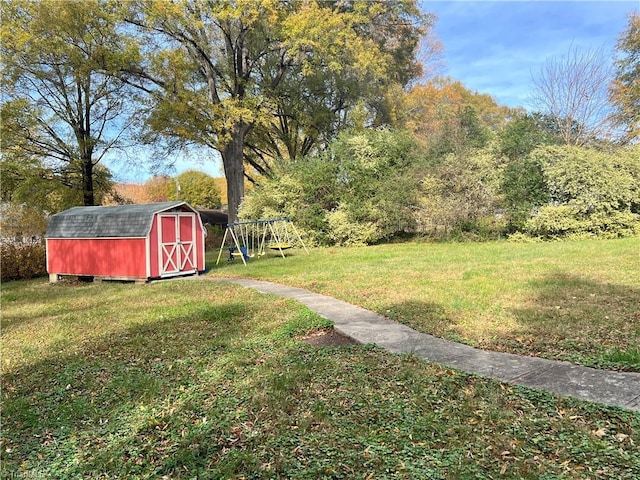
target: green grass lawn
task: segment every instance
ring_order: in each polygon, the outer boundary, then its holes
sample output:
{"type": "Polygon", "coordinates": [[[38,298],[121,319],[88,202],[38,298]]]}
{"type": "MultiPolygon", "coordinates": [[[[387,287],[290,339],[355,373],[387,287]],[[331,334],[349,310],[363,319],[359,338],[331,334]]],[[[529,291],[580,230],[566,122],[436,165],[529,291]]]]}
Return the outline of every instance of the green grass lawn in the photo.
{"type": "Polygon", "coordinates": [[[408,325],[420,331],[486,349],[569,361],[585,365],[617,370],[640,371],[640,238],[615,240],[591,240],[541,243],[402,243],[360,248],[336,248],[314,249],[308,257],[298,250],[290,258],[284,259],[274,256],[250,262],[246,268],[239,262],[215,266],[213,258],[211,276],[241,276],[274,281],[330,295],[364,307],[408,325]]]}
{"type": "MultiPolygon", "coordinates": [[[[296,303],[218,282],[183,280],[142,285],[64,283],[52,285],[43,279],[2,284],[2,417],[0,478],[169,478],[302,479],[335,478],[444,479],[467,478],[591,478],[634,479],[640,477],[640,414],[596,405],[467,375],[410,356],[392,355],[371,346],[313,347],[298,340],[302,334],[327,327],[327,322],[296,303]]],[[[432,247],[442,257],[446,256],[444,246],[408,245],[349,251],[324,251],[280,261],[266,259],[260,267],[277,279],[277,270],[288,264],[293,273],[282,282],[299,283],[313,258],[328,262],[327,278],[319,276],[316,288],[356,301],[360,279],[354,278],[340,293],[331,291],[331,273],[348,272],[348,262],[332,259],[371,255],[370,266],[364,263],[361,270],[378,269],[400,252],[432,247]]],[[[243,270],[225,266],[220,272],[250,273],[254,267],[243,270]]],[[[451,255],[465,256],[462,246],[454,245],[451,255]]],[[[470,246],[476,254],[488,246],[470,246]]],[[[375,294],[358,301],[373,302],[375,294]]]]}

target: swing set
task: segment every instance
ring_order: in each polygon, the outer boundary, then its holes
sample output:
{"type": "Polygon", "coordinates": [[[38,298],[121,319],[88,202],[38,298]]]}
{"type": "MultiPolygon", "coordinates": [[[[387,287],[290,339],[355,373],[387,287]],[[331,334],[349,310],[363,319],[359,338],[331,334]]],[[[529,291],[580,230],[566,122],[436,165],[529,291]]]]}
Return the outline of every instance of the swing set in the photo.
{"type": "Polygon", "coordinates": [[[285,259],[285,250],[301,246],[307,254],[310,254],[290,218],[280,218],[237,222],[227,224],[216,263],[218,266],[225,248],[229,253],[228,261],[233,261],[237,257],[241,258],[245,266],[250,258],[265,256],[267,249],[279,252],[281,256],[285,259]]]}

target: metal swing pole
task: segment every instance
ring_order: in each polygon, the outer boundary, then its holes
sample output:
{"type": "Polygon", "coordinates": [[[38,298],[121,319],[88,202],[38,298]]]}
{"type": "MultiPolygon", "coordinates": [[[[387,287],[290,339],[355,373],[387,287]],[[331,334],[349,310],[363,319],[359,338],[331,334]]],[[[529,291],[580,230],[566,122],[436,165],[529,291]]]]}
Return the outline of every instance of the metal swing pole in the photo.
{"type": "Polygon", "coordinates": [[[230,223],[225,231],[216,263],[218,265],[227,239],[227,235],[230,234],[236,249],[242,260],[244,265],[248,265],[242,247],[244,246],[247,256],[264,255],[267,243],[267,235],[270,235],[270,244],[276,243],[271,248],[279,251],[282,257],[286,258],[283,247],[283,241],[287,240],[288,244],[284,248],[288,248],[299,243],[308,255],[308,250],[297,229],[290,218],[279,218],[277,219],[270,219],[230,223]],[[288,228],[289,224],[295,237],[294,239],[288,228]]]}
{"type": "Polygon", "coordinates": [[[262,228],[262,237],[260,241],[259,250],[259,255],[261,256],[265,255],[266,242],[267,230],[267,222],[260,220],[259,219],[258,223],[262,228]]]}
{"type": "Polygon", "coordinates": [[[223,251],[227,236],[227,235],[229,231],[229,227],[227,224],[227,228],[225,230],[219,252],[216,263],[216,265],[218,265],[221,258],[222,252],[223,251]]]}
{"type": "MultiPolygon", "coordinates": [[[[245,258],[245,256],[241,248],[240,242],[239,242],[234,228],[231,229],[231,234],[238,252],[239,252],[244,265],[246,266],[247,264],[245,258]]],[[[243,234],[242,229],[242,225],[240,224],[229,224],[233,227],[240,225],[240,232],[241,236],[243,234]]]]}
{"type": "Polygon", "coordinates": [[[286,219],[291,225],[292,228],[296,235],[297,239],[297,241],[299,241],[306,253],[309,254],[309,252],[300,235],[295,226],[291,220],[292,219],[286,219]]]}
{"type": "Polygon", "coordinates": [[[252,225],[251,232],[251,244],[249,256],[253,257],[254,255],[255,257],[255,227],[256,226],[252,225]]]}
{"type": "Polygon", "coordinates": [[[276,221],[269,221],[268,224],[271,231],[273,237],[276,241],[276,245],[282,257],[285,258],[285,255],[282,249],[281,241],[280,237],[276,234],[272,224],[276,221]]]}

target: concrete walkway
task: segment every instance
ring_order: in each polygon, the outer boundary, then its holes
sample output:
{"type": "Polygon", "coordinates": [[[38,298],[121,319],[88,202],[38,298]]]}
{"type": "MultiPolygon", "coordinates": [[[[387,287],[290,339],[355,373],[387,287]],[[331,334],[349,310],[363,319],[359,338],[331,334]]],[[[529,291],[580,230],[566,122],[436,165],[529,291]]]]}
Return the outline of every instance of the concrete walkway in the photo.
{"type": "Polygon", "coordinates": [[[313,293],[309,291],[268,282],[246,279],[223,278],[219,280],[233,283],[262,292],[296,300],[323,317],[334,322],[335,330],[363,344],[372,343],[394,353],[411,353],[428,361],[442,364],[453,368],[506,382],[549,391],[562,395],[624,408],[640,412],[640,373],[606,371],[575,365],[570,363],[482,350],[424,334],[372,312],[328,296],[313,293]]]}

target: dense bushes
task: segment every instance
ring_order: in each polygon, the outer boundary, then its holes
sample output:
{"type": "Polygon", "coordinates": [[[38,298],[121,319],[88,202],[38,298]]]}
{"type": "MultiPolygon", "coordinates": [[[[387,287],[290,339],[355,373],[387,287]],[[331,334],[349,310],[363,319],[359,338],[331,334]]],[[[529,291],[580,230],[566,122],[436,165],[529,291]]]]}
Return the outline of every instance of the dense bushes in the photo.
{"type": "Polygon", "coordinates": [[[419,232],[432,238],[492,238],[500,234],[504,228],[503,222],[495,215],[500,206],[499,190],[500,172],[499,162],[486,150],[472,150],[448,155],[439,163],[426,170],[423,175],[419,200],[420,207],[415,213],[419,226],[419,232]]]}
{"type": "Polygon", "coordinates": [[[640,156],[637,148],[623,149],[615,153],[605,153],[593,149],[566,146],[540,148],[531,153],[531,157],[541,165],[544,180],[549,196],[549,203],[540,207],[537,213],[526,222],[526,229],[530,234],[547,238],[570,236],[622,237],[640,234],[640,156]]]}
{"type": "Polygon", "coordinates": [[[528,220],[541,206],[549,202],[550,196],[539,159],[526,156],[514,160],[508,163],[504,170],[501,187],[506,215],[506,228],[509,233],[524,231],[528,220]]]}
{"type": "Polygon", "coordinates": [[[291,217],[311,241],[317,244],[348,245],[377,243],[407,232],[439,239],[491,239],[513,234],[544,238],[595,236],[609,238],[640,234],[640,146],[603,151],[593,148],[552,145],[550,141],[535,148],[538,137],[527,138],[527,144],[515,146],[498,141],[480,148],[466,148],[434,158],[408,134],[385,130],[375,130],[342,135],[325,153],[283,165],[268,179],[248,194],[240,212],[244,218],[291,217]]]}
{"type": "Polygon", "coordinates": [[[28,279],[40,276],[46,275],[46,258],[45,247],[39,243],[14,243],[4,241],[0,243],[1,281],[21,279],[28,279]]]}
{"type": "Polygon", "coordinates": [[[241,215],[245,218],[291,217],[312,242],[319,244],[335,244],[342,245],[369,244],[390,238],[399,232],[415,230],[415,219],[413,213],[417,200],[420,179],[419,170],[421,160],[419,147],[409,134],[385,130],[373,130],[351,135],[342,135],[323,155],[298,160],[276,171],[271,179],[249,193],[241,208],[241,215]]]}

